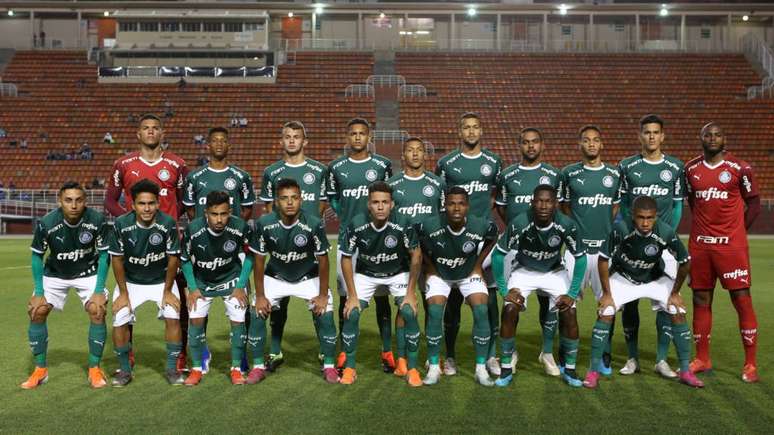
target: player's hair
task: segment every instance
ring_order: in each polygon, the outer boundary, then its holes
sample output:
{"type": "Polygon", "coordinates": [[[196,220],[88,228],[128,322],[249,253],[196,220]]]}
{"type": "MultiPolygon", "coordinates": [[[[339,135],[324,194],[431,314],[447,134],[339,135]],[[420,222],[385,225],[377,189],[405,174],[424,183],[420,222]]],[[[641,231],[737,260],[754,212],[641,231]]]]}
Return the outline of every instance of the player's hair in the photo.
{"type": "Polygon", "coordinates": [[[368,190],[369,198],[372,193],[377,192],[382,192],[389,193],[392,198],[393,191],[392,187],[384,181],[375,181],[368,186],[368,190]]]}
{"type": "Polygon", "coordinates": [[[130,192],[133,202],[139,194],[144,193],[150,193],[157,197],[160,192],[160,188],[157,184],[150,180],[146,178],[134,184],[130,189],[130,192]]]}
{"type": "Polygon", "coordinates": [[[480,123],[481,121],[481,115],[475,112],[469,111],[464,113],[460,116],[459,123],[460,128],[466,119],[476,119],[480,123]]]}
{"type": "Polygon", "coordinates": [[[580,128],[578,134],[578,138],[582,140],[583,134],[587,131],[592,130],[597,132],[601,137],[602,133],[601,128],[596,125],[591,124],[587,124],[580,128]]]}
{"type": "Polygon", "coordinates": [[[63,184],[60,188],[58,194],[60,197],[64,192],[66,190],[73,189],[77,189],[82,191],[85,192],[85,190],[81,184],[75,181],[70,180],[63,183],[63,184]]]}
{"type": "Polygon", "coordinates": [[[420,142],[422,145],[425,152],[427,151],[427,146],[425,142],[421,137],[417,136],[410,136],[403,140],[402,145],[402,151],[405,151],[406,146],[411,142],[420,142]]]}
{"type": "Polygon", "coordinates": [[[230,196],[226,192],[222,191],[213,191],[208,193],[206,197],[206,208],[213,207],[224,203],[229,204],[230,202],[230,196]]]}
{"type": "Polygon", "coordinates": [[[557,189],[554,187],[550,185],[546,184],[539,184],[533,191],[533,198],[537,196],[539,193],[544,191],[549,193],[552,197],[552,198],[556,198],[557,196],[557,189]]]}
{"type": "Polygon", "coordinates": [[[211,138],[214,134],[219,133],[220,133],[224,134],[227,139],[229,135],[229,131],[224,127],[221,126],[210,128],[208,134],[208,138],[211,138]]]}
{"type": "Polygon", "coordinates": [[[468,193],[463,187],[459,186],[454,186],[450,188],[449,188],[446,193],[445,195],[447,198],[451,195],[461,195],[465,198],[466,202],[468,201],[469,197],[468,193]]]}
{"type": "Polygon", "coordinates": [[[717,122],[711,121],[710,121],[701,128],[700,132],[700,136],[704,134],[705,131],[712,127],[716,127],[722,130],[722,128],[717,122]]]}
{"type": "Polygon", "coordinates": [[[302,122],[294,120],[295,121],[291,121],[284,123],[281,129],[281,135],[284,131],[284,129],[301,130],[305,140],[307,137],[307,133],[304,125],[302,122]]]}
{"type": "Polygon", "coordinates": [[[141,116],[138,122],[138,129],[140,125],[141,126],[143,121],[148,120],[154,120],[158,122],[161,128],[163,128],[163,123],[161,119],[161,118],[154,114],[150,113],[146,113],[141,116]]]}
{"type": "Polygon", "coordinates": [[[521,142],[523,138],[524,135],[529,132],[532,132],[537,134],[541,142],[543,142],[543,134],[541,130],[535,127],[526,127],[522,129],[521,129],[519,133],[519,142],[521,142]]]}
{"type": "Polygon", "coordinates": [[[361,125],[365,126],[368,131],[370,132],[371,128],[371,124],[365,119],[363,118],[357,117],[349,120],[346,125],[348,131],[350,127],[354,125],[361,125]]]}
{"type": "Polygon", "coordinates": [[[653,114],[647,114],[641,118],[639,122],[640,130],[647,124],[655,123],[659,125],[663,131],[664,126],[664,122],[662,118],[657,115],[653,114]]]}
{"type": "Polygon", "coordinates": [[[277,183],[275,189],[278,194],[282,190],[290,188],[298,189],[300,193],[300,187],[298,183],[295,179],[289,178],[281,178],[277,183]]]}
{"type": "Polygon", "coordinates": [[[649,196],[642,195],[635,198],[632,204],[632,210],[641,210],[646,211],[657,210],[657,203],[655,199],[649,196]]]}

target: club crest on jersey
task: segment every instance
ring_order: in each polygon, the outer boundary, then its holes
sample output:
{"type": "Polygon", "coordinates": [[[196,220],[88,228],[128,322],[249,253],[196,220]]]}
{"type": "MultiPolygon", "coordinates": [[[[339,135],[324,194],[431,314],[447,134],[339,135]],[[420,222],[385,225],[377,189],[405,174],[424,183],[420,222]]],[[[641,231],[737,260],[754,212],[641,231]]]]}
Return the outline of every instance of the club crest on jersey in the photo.
{"type": "Polygon", "coordinates": [[[539,185],[550,185],[551,183],[551,181],[549,177],[547,176],[541,176],[539,180],[539,185]]]}
{"type": "Polygon", "coordinates": [[[303,182],[308,185],[313,185],[316,180],[316,178],[314,174],[310,172],[308,172],[304,174],[303,178],[303,182]]]}
{"type": "Polygon", "coordinates": [[[492,168],[491,166],[487,164],[483,164],[480,168],[480,173],[484,176],[490,176],[492,173],[492,168]]]}
{"type": "Polygon", "coordinates": [[[476,249],[476,245],[474,242],[470,241],[466,241],[463,245],[462,249],[465,254],[469,254],[475,250],[476,249]]]}
{"type": "Polygon", "coordinates": [[[299,234],[294,237],[294,242],[297,247],[303,247],[307,245],[308,241],[307,237],[303,234],[299,234]]]}
{"type": "Polygon", "coordinates": [[[658,253],[658,248],[657,246],[653,244],[648,244],[644,249],[644,253],[649,256],[656,256],[658,253]]]}
{"type": "Polygon", "coordinates": [[[230,253],[235,251],[234,250],[236,249],[237,245],[238,244],[234,241],[232,240],[228,240],[224,243],[223,248],[224,252],[230,253]]]}
{"type": "Polygon", "coordinates": [[[548,245],[553,248],[558,247],[561,243],[561,239],[558,235],[554,235],[550,237],[548,241],[548,245]]]}
{"type": "Polygon", "coordinates": [[[152,245],[156,246],[162,243],[163,239],[163,236],[159,233],[154,233],[150,235],[149,239],[149,243],[152,245]]]}
{"type": "Polygon", "coordinates": [[[730,172],[726,170],[723,170],[719,175],[719,181],[724,184],[730,182],[732,178],[732,176],[730,172]]]}
{"type": "Polygon", "coordinates": [[[235,179],[230,177],[224,181],[224,188],[228,190],[233,190],[237,187],[237,183],[235,179]]]}
{"type": "Polygon", "coordinates": [[[423,196],[430,197],[434,196],[435,190],[432,186],[428,185],[422,189],[423,196]]]}
{"type": "Polygon", "coordinates": [[[170,172],[166,169],[161,169],[158,173],[158,177],[161,181],[165,181],[169,180],[171,176],[170,172]]]}
{"type": "Polygon", "coordinates": [[[671,172],[669,170],[665,169],[661,171],[659,175],[660,179],[666,182],[668,182],[672,180],[673,176],[671,172]]]}
{"type": "Polygon", "coordinates": [[[79,240],[82,244],[86,244],[90,243],[93,239],[93,237],[92,233],[88,232],[82,232],[79,236],[79,240]]]}
{"type": "Polygon", "coordinates": [[[390,249],[396,247],[398,243],[398,241],[395,236],[389,235],[385,237],[384,244],[385,247],[390,249]]]}
{"type": "Polygon", "coordinates": [[[365,178],[369,181],[372,182],[376,180],[378,175],[377,174],[376,170],[372,169],[368,169],[365,174],[365,178]]]}
{"type": "Polygon", "coordinates": [[[602,178],[602,185],[605,187],[609,188],[613,186],[614,181],[612,176],[608,175],[602,178]]]}

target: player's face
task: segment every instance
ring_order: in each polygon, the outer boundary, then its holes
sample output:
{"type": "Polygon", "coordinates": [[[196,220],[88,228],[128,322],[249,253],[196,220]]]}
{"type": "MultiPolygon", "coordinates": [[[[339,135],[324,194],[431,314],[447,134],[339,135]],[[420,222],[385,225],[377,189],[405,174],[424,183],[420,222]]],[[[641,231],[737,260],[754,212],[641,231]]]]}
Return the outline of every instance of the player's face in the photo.
{"type": "Polygon", "coordinates": [[[478,144],[483,134],[480,122],[480,120],[476,118],[467,118],[461,121],[459,135],[462,141],[469,146],[473,147],[478,144]]]}
{"type": "Polygon", "coordinates": [[[581,137],[580,144],[581,151],[585,158],[590,160],[598,158],[603,148],[601,136],[596,130],[590,129],[585,131],[584,131],[581,137]]]}
{"type": "Polygon", "coordinates": [[[370,133],[368,127],[362,124],[354,124],[349,127],[347,135],[347,143],[351,152],[356,153],[361,152],[366,149],[367,146],[370,139],[370,133]]]}
{"type": "Polygon", "coordinates": [[[446,206],[447,220],[452,223],[462,223],[467,215],[469,208],[468,200],[464,195],[458,194],[453,194],[446,197],[446,206]]]}
{"type": "Polygon", "coordinates": [[[537,195],[533,196],[531,203],[534,217],[537,222],[544,223],[549,223],[552,219],[556,208],[557,198],[549,192],[542,190],[544,191],[539,191],[537,195]]]}
{"type": "Polygon", "coordinates": [[[226,203],[210,206],[206,210],[206,217],[209,228],[217,232],[223,231],[229,220],[231,213],[231,209],[230,205],[227,201],[226,203]]]}
{"type": "Polygon", "coordinates": [[[720,127],[715,125],[712,125],[702,131],[701,136],[702,147],[704,151],[710,154],[716,154],[724,151],[726,140],[724,133],[720,127]]]}
{"type": "Polygon", "coordinates": [[[374,192],[369,195],[368,206],[369,211],[373,220],[377,222],[383,222],[387,220],[392,210],[394,204],[390,193],[384,192],[374,192]]]}
{"type": "Polygon", "coordinates": [[[282,218],[294,219],[299,213],[302,201],[299,189],[295,188],[285,188],[278,192],[276,200],[277,208],[282,218]]]}
{"type": "Polygon", "coordinates": [[[143,192],[138,194],[136,198],[133,201],[133,208],[141,223],[147,226],[153,223],[158,209],[158,197],[152,193],[147,192],[143,192]]]}
{"type": "Polygon", "coordinates": [[[657,123],[649,123],[642,126],[639,138],[643,149],[650,152],[658,150],[661,148],[665,136],[662,127],[657,123]]]}
{"type": "Polygon", "coordinates": [[[210,154],[213,159],[221,160],[226,158],[230,149],[230,145],[228,141],[228,137],[223,132],[217,132],[210,136],[207,146],[210,154]]]}
{"type": "Polygon", "coordinates": [[[164,135],[164,132],[159,121],[152,119],[147,119],[142,121],[137,132],[137,137],[141,144],[150,148],[154,148],[158,147],[164,135]]]}
{"type": "Polygon", "coordinates": [[[423,168],[425,164],[425,148],[423,143],[418,141],[409,141],[405,146],[403,152],[403,161],[405,166],[414,170],[423,168]]]}
{"type": "Polygon", "coordinates": [[[657,210],[639,210],[635,209],[633,212],[633,219],[635,227],[639,232],[644,234],[648,234],[652,231],[657,219],[657,210]]]}
{"type": "Polygon", "coordinates": [[[282,132],[281,144],[285,153],[291,156],[298,155],[308,143],[304,135],[304,131],[300,129],[296,130],[291,128],[284,128],[282,132]]]}
{"type": "Polygon", "coordinates": [[[68,221],[73,222],[79,221],[86,207],[86,199],[84,191],[77,189],[66,189],[60,194],[59,203],[65,217],[68,221]]]}
{"type": "Polygon", "coordinates": [[[523,134],[521,138],[520,149],[523,161],[530,163],[534,162],[540,158],[543,148],[543,143],[540,135],[537,132],[529,131],[523,134]]]}

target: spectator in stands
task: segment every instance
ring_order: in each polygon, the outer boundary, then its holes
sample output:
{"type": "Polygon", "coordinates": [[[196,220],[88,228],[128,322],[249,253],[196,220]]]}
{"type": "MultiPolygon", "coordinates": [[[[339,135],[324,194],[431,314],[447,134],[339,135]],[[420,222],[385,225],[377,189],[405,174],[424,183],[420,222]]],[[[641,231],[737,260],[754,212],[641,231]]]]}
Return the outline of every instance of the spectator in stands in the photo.
{"type": "Polygon", "coordinates": [[[248,120],[246,117],[242,116],[243,117],[239,118],[239,126],[240,128],[244,128],[248,126],[248,120]]]}
{"type": "Polygon", "coordinates": [[[185,79],[181,77],[177,84],[179,90],[184,90],[187,85],[187,83],[185,79]]]}
{"type": "Polygon", "coordinates": [[[164,114],[165,118],[171,118],[174,116],[174,112],[173,107],[171,101],[170,102],[167,98],[164,103],[165,110],[164,114]]]}
{"type": "Polygon", "coordinates": [[[205,140],[204,135],[200,134],[198,134],[193,137],[195,145],[203,145],[205,144],[205,140]]]}
{"type": "Polygon", "coordinates": [[[33,48],[37,48],[38,44],[38,40],[37,35],[33,33],[33,48]]]}
{"type": "Polygon", "coordinates": [[[170,145],[169,143],[165,138],[161,143],[160,145],[162,150],[166,151],[169,147],[170,145]]]}
{"type": "Polygon", "coordinates": [[[127,121],[128,123],[133,125],[133,126],[137,124],[137,118],[133,113],[129,113],[127,117],[127,121]]]}
{"type": "Polygon", "coordinates": [[[26,138],[23,138],[20,143],[20,149],[28,149],[28,142],[26,138]]]}
{"type": "Polygon", "coordinates": [[[7,137],[7,133],[6,130],[1,127],[0,128],[0,139],[5,138],[7,137]]]}
{"type": "Polygon", "coordinates": [[[81,161],[82,160],[92,160],[93,158],[93,153],[88,143],[83,143],[81,147],[79,152],[81,161]]]}
{"type": "Polygon", "coordinates": [[[39,38],[40,46],[43,48],[47,47],[46,46],[46,34],[44,31],[40,31],[39,34],[39,38]]]}
{"type": "Polygon", "coordinates": [[[18,141],[15,139],[10,139],[8,143],[8,145],[10,148],[14,148],[18,145],[18,141]]]}
{"type": "Polygon", "coordinates": [[[110,132],[108,132],[104,135],[103,140],[103,142],[107,144],[115,144],[114,138],[110,132]]]}
{"type": "Polygon", "coordinates": [[[230,121],[230,127],[235,128],[239,126],[239,119],[236,115],[232,115],[232,117],[230,121]]]}
{"type": "Polygon", "coordinates": [[[205,156],[199,156],[197,159],[197,166],[200,167],[204,166],[208,164],[208,158],[205,156]]]}
{"type": "Polygon", "coordinates": [[[56,160],[55,157],[55,155],[52,150],[49,150],[47,154],[46,155],[45,159],[48,161],[52,160],[56,160]]]}
{"type": "Polygon", "coordinates": [[[46,142],[48,139],[48,135],[45,131],[41,129],[38,133],[38,137],[42,140],[40,141],[46,142]]]}
{"type": "Polygon", "coordinates": [[[84,88],[86,84],[86,83],[85,79],[81,78],[79,78],[76,82],[76,87],[79,88],[84,88]]]}

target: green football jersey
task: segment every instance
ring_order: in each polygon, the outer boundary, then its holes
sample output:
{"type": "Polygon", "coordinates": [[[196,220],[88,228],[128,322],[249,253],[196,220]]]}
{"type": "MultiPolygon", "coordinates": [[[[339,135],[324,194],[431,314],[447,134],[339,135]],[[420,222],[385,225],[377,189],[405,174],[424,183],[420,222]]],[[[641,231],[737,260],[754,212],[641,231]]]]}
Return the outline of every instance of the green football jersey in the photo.
{"type": "Polygon", "coordinates": [[[181,261],[189,261],[193,264],[194,275],[199,289],[204,297],[229,295],[236,286],[242,269],[242,265],[239,255],[249,243],[252,231],[245,221],[236,216],[231,215],[223,231],[217,233],[210,229],[205,218],[195,218],[186,229],[183,238],[183,248],[181,256],[181,261]]]}
{"type": "Polygon", "coordinates": [[[458,233],[453,232],[447,223],[446,216],[443,215],[429,219],[423,223],[419,237],[424,255],[428,256],[433,263],[440,277],[445,280],[458,280],[466,278],[472,273],[478,254],[479,245],[486,241],[496,241],[498,234],[498,229],[494,222],[490,219],[468,214],[465,225],[458,233]]]}
{"type": "Polygon", "coordinates": [[[315,160],[307,158],[303,163],[296,166],[280,160],[265,168],[259,198],[262,202],[274,202],[277,182],[283,178],[289,178],[294,180],[300,185],[302,201],[302,209],[306,215],[320,218],[319,207],[319,201],[327,201],[326,184],[328,176],[328,170],[325,165],[315,160]]]}
{"type": "Polygon", "coordinates": [[[410,177],[401,172],[388,180],[388,184],[394,189],[392,197],[395,204],[395,209],[398,213],[411,219],[415,225],[426,218],[439,215],[444,209],[446,184],[442,179],[427,170],[422,176],[415,178],[410,177]]]}
{"type": "Polygon", "coordinates": [[[340,248],[342,255],[357,258],[355,272],[369,276],[379,278],[393,276],[400,273],[409,271],[411,251],[419,246],[414,228],[408,218],[400,214],[393,213],[383,227],[378,229],[373,225],[370,215],[360,214],[354,217],[348,225],[344,235],[344,242],[340,248]]]}
{"type": "Polygon", "coordinates": [[[550,185],[557,189],[558,195],[563,187],[563,180],[561,172],[550,164],[544,162],[535,166],[527,167],[517,164],[511,165],[500,174],[497,181],[497,191],[496,205],[506,207],[506,218],[508,222],[512,221],[515,217],[527,211],[530,207],[534,189],[539,185],[550,185]]]}
{"type": "Polygon", "coordinates": [[[469,193],[470,214],[488,219],[491,218],[491,202],[492,192],[496,187],[496,181],[502,169],[502,162],[499,156],[486,149],[482,150],[477,156],[467,156],[459,150],[455,150],[445,155],[437,162],[436,173],[445,182],[447,187],[461,186],[469,193]]]}
{"type": "Polygon", "coordinates": [[[294,283],[319,276],[319,265],[316,257],[324,255],[329,251],[330,247],[322,222],[319,218],[307,215],[302,211],[295,223],[290,226],[284,224],[277,213],[264,214],[256,223],[256,230],[250,242],[250,250],[259,255],[270,256],[265,271],[265,275],[284,281],[294,283]]]}
{"type": "Polygon", "coordinates": [[[616,224],[600,251],[600,257],[611,259],[610,273],[619,273],[630,281],[638,284],[652,282],[664,275],[664,262],[662,258],[662,252],[667,249],[675,258],[680,265],[690,260],[689,256],[682,242],[670,225],[657,220],[653,230],[645,236],[635,229],[632,221],[622,221],[616,224]]]}
{"type": "Polygon", "coordinates": [[[35,253],[44,255],[46,251],[50,251],[45,263],[44,276],[63,279],[73,279],[96,275],[99,252],[108,249],[109,225],[102,214],[92,209],[87,207],[80,221],[75,226],[67,223],[61,208],[57,208],[39,219],[35,228],[32,242],[30,248],[35,253]]]}
{"type": "Polygon", "coordinates": [[[188,174],[185,185],[183,204],[188,207],[195,207],[195,217],[203,217],[206,206],[206,195],[213,191],[225,191],[230,197],[230,203],[233,215],[240,215],[242,206],[252,206],[255,202],[255,197],[252,179],[249,173],[234,165],[230,165],[222,170],[217,170],[204,166],[188,174]]]}
{"type": "Polygon", "coordinates": [[[563,190],[560,201],[569,203],[572,217],[578,228],[578,236],[580,244],[585,247],[588,253],[595,254],[606,239],[612,229],[614,205],[620,203],[620,173],[616,167],[605,163],[598,167],[587,167],[581,162],[566,166],[562,171],[563,179],[563,190]]]}
{"type": "Polygon", "coordinates": [[[551,223],[548,227],[540,228],[535,224],[532,211],[528,210],[511,221],[498,241],[497,249],[506,254],[512,250],[516,252],[515,259],[518,263],[519,267],[523,267],[541,272],[555,271],[564,267],[561,252],[563,244],[574,257],[580,257],[586,254],[585,248],[577,242],[577,227],[574,221],[557,210],[551,223]]]}
{"type": "Polygon", "coordinates": [[[643,195],[652,197],[656,200],[658,209],[658,219],[662,222],[672,225],[672,217],[673,201],[682,201],[685,194],[684,163],[675,157],[664,155],[661,161],[655,163],[646,160],[639,154],[623,159],[619,164],[619,169],[621,176],[621,192],[623,204],[630,210],[633,200],[637,197],[643,195]]]}
{"type": "Polygon", "coordinates": [[[110,242],[109,253],[114,256],[122,256],[126,275],[127,282],[143,285],[158,284],[165,282],[168,260],[168,255],[180,255],[180,245],[176,222],[173,218],[159,210],[154,221],[149,227],[145,227],[138,223],[136,213],[132,211],[116,218],[110,242]]]}
{"type": "Polygon", "coordinates": [[[340,212],[339,216],[340,224],[339,234],[341,235],[351,219],[357,214],[367,212],[368,185],[377,180],[386,181],[392,176],[391,161],[382,155],[372,154],[366,160],[356,161],[347,156],[340,157],[330,163],[327,187],[328,198],[339,201],[340,212]]]}

